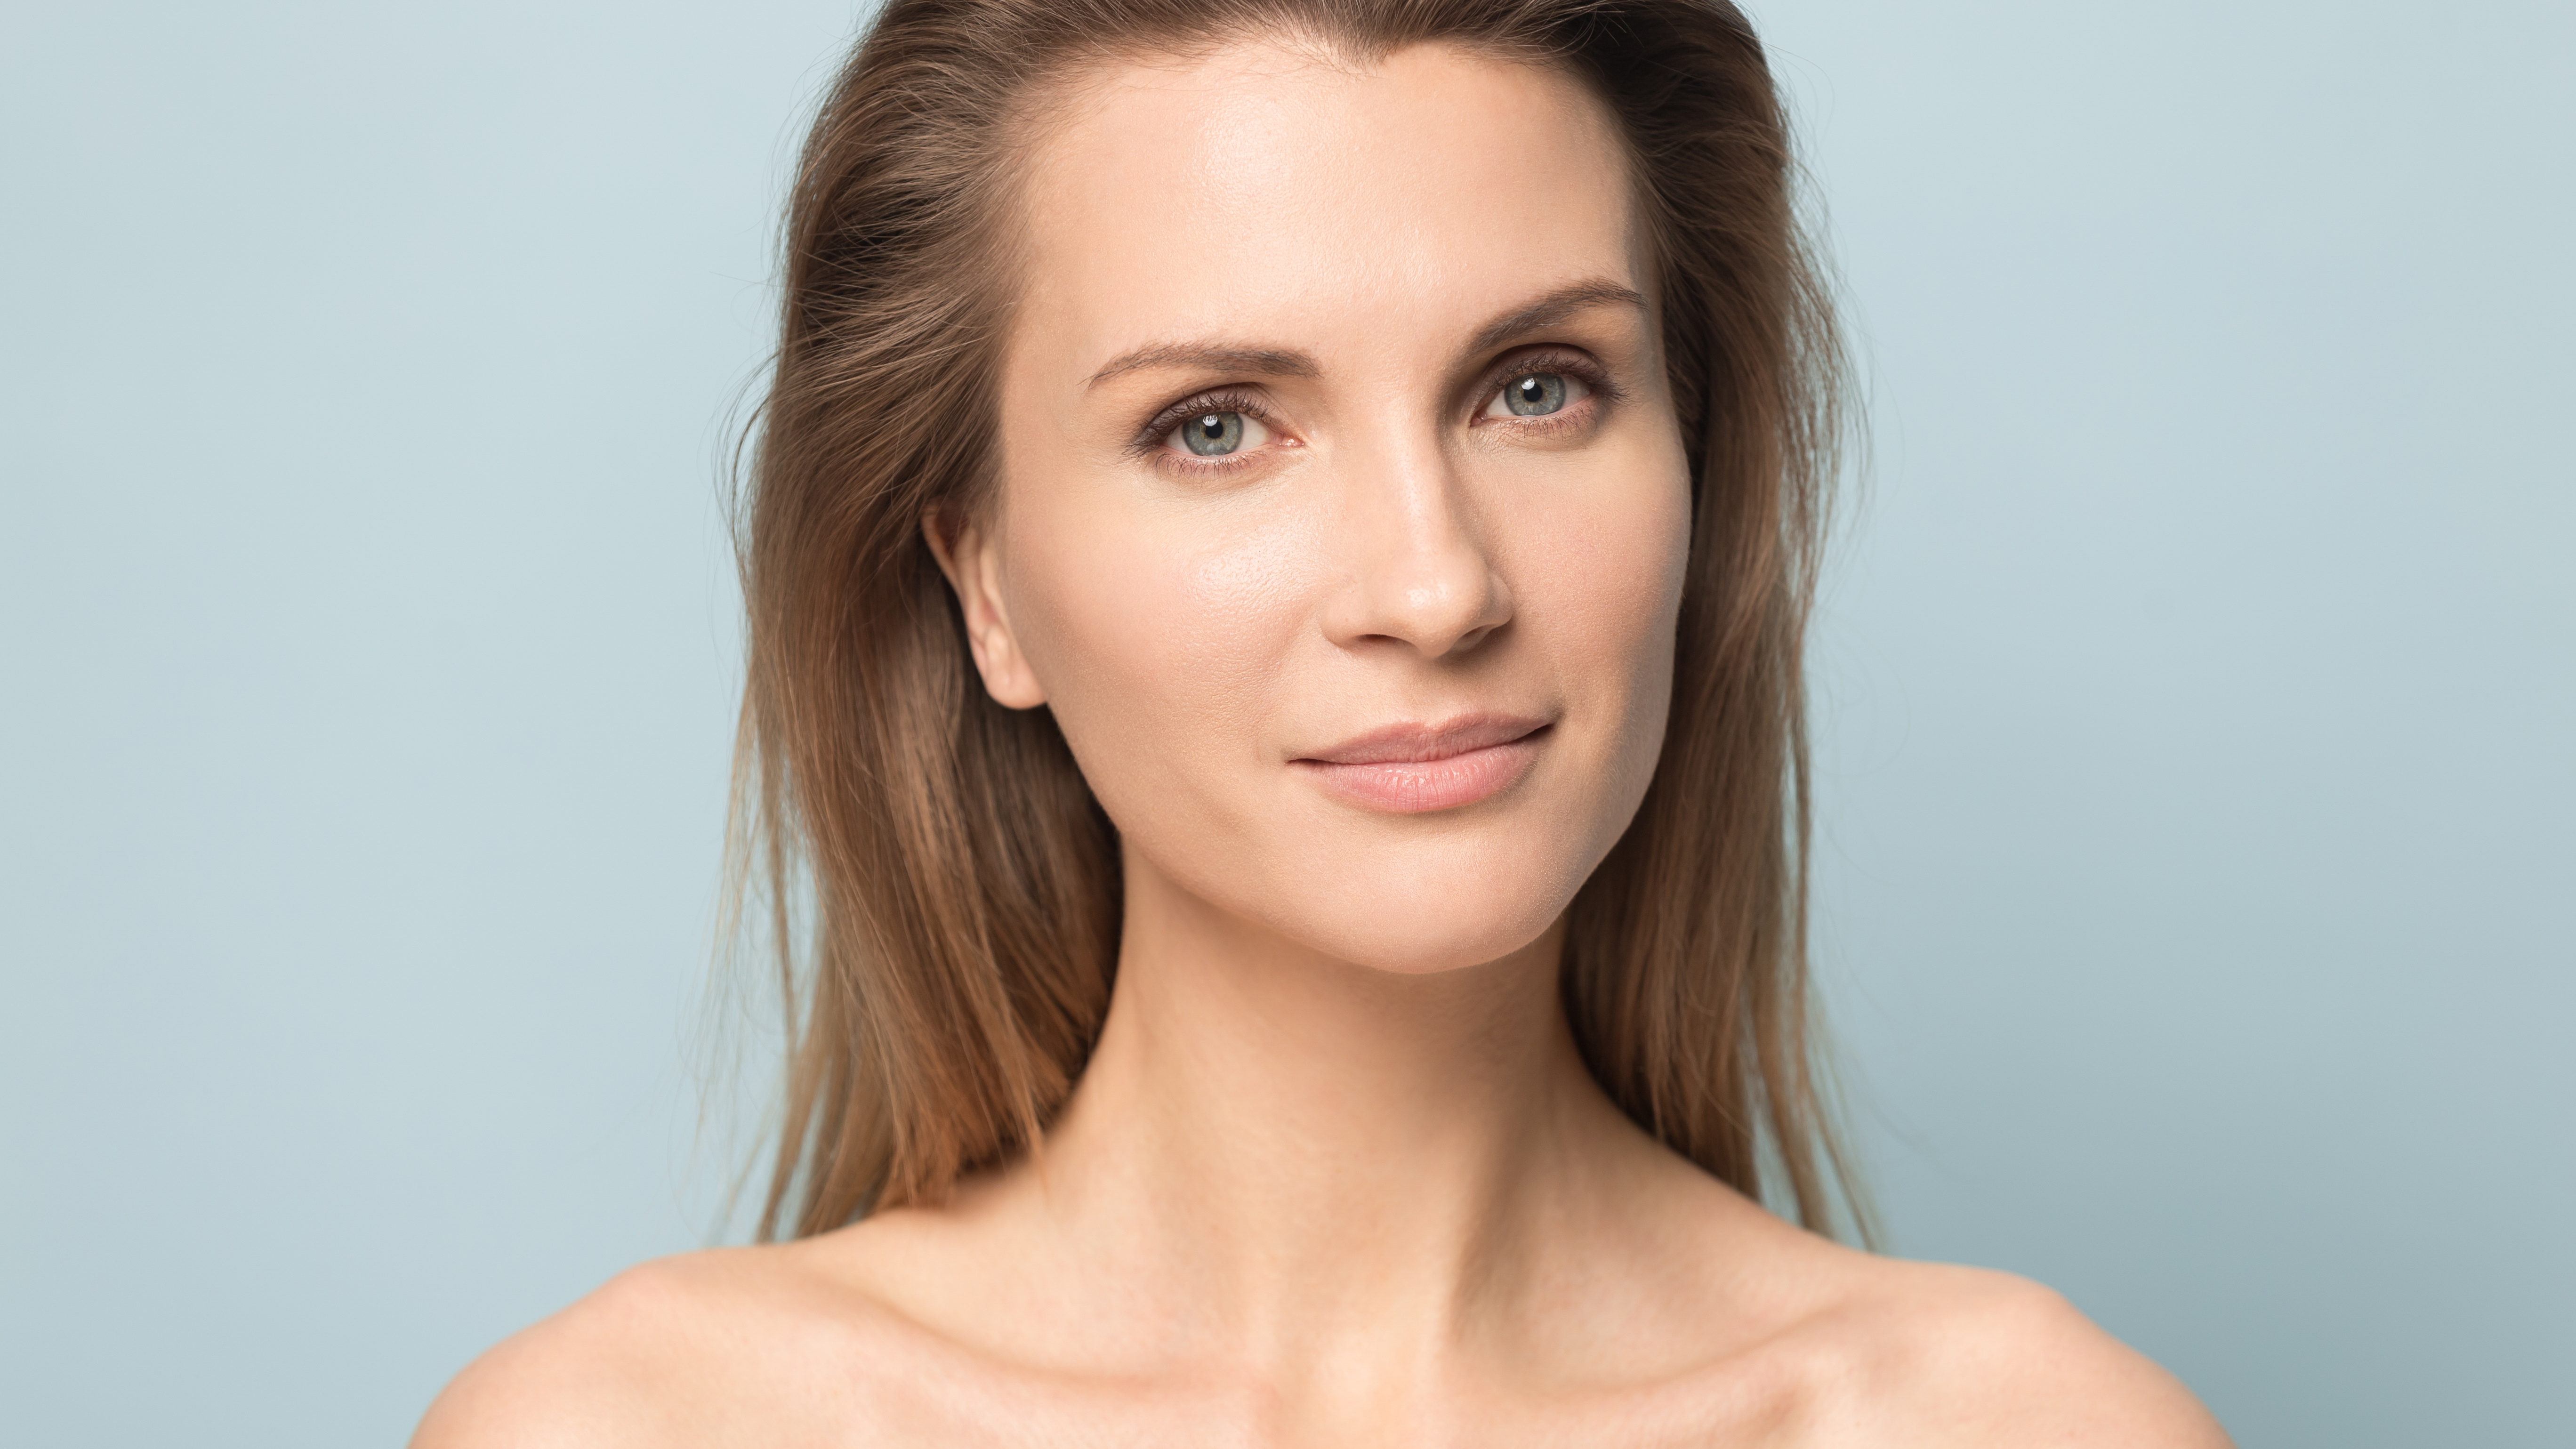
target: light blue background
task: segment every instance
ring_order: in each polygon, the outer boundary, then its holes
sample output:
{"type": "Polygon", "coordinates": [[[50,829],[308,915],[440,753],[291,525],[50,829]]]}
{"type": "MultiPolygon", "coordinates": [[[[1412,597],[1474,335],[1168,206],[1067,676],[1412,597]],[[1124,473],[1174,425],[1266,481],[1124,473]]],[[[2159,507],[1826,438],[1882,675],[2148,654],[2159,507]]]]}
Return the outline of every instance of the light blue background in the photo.
{"type": "MultiPolygon", "coordinates": [[[[849,4],[19,5],[0,24],[0,967],[0,1440],[13,1445],[393,1443],[470,1354],[637,1258],[697,1243],[716,1217],[729,1148],[699,1129],[695,1073],[733,703],[735,606],[713,483],[727,410],[765,345],[771,216],[798,120],[851,28],[849,4]]],[[[2248,1445],[2563,1445],[2576,1441],[2576,986],[2576,477],[2568,438],[2576,320],[2576,28],[2567,5],[1873,3],[1761,5],[1809,137],[1874,394],[1876,482],[1849,510],[1818,639],[1824,968],[1860,1092],[1863,1142],[1899,1249],[2030,1272],[2181,1373],[2248,1445]]]]}

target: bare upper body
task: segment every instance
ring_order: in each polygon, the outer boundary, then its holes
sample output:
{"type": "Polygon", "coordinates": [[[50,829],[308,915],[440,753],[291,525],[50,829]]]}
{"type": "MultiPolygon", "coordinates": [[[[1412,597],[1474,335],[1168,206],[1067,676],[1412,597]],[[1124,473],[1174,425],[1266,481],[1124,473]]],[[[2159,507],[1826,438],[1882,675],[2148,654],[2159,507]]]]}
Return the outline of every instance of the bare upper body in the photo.
{"type": "Polygon", "coordinates": [[[1086,1214],[1052,1212],[1032,1171],[973,1185],[947,1210],[893,1212],[802,1243],[695,1254],[643,1266],[488,1354],[450,1388],[422,1427],[416,1449],[878,1445],[1465,1446],[2072,1446],[2224,1446],[2228,1440],[2186,1389],[2040,1286],[2005,1274],[1871,1257],[1790,1227],[1640,1136],[1625,1135],[1623,1168],[1547,1214],[1553,1247],[1515,1253],[1450,1312],[1372,1319],[1371,1285],[1336,1273],[1260,1288],[1217,1310],[1225,1269],[1185,1262],[1196,1250],[1129,1241],[1098,1257],[1077,1256],[1067,1239],[1086,1214]],[[1252,1301],[1314,1313],[1295,1329],[1253,1318],[1252,1301]]]}
{"type": "Polygon", "coordinates": [[[1022,288],[999,388],[997,500],[931,533],[986,689],[1004,706],[1049,708],[1122,845],[1123,935],[1105,1026],[1042,1152],[964,1181],[944,1204],[892,1209],[811,1239],[650,1263],[494,1350],[456,1379],[419,1428],[418,1449],[1032,1444],[1435,1446],[2219,1446],[2226,1438],[2183,1387],[2038,1286],[1992,1273],[1872,1257],[1786,1224],[1637,1128],[1586,1073],[1558,986],[1569,901],[1630,825],[1663,750],[1694,501],[1656,330],[1656,283],[1629,211],[1628,164],[1602,101],[1552,68],[1424,44],[1363,63],[1253,36],[1186,57],[1107,65],[1070,93],[1028,165],[1022,288]]]}

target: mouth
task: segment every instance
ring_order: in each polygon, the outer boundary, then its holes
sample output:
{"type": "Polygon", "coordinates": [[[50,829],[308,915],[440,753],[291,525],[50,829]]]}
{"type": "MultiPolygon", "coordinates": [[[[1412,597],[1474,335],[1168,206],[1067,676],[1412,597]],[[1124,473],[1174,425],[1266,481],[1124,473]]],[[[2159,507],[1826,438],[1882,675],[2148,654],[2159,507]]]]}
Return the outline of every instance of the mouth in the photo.
{"type": "Polygon", "coordinates": [[[1459,808],[1497,795],[1524,777],[1552,732],[1552,721],[1479,713],[1436,724],[1402,723],[1375,730],[1290,761],[1290,766],[1351,803],[1390,813],[1414,814],[1459,808]]]}

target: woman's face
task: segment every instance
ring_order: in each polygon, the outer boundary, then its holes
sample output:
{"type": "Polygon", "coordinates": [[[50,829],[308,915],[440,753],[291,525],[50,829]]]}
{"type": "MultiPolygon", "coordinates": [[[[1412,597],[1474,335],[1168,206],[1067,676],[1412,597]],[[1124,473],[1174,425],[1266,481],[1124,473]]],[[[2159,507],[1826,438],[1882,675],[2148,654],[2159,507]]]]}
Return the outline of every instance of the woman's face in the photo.
{"type": "Polygon", "coordinates": [[[1030,157],[1024,287],[1000,381],[999,500],[952,551],[980,669],[1002,703],[1050,706],[1131,861],[1222,910],[1343,959],[1388,970],[1430,971],[1494,960],[1543,934],[1633,817],[1661,748],[1688,531],[1688,483],[1627,198],[1627,168],[1606,108],[1557,72],[1421,45],[1369,67],[1248,42],[1195,61],[1129,65],[1074,90],[1030,157]]]}

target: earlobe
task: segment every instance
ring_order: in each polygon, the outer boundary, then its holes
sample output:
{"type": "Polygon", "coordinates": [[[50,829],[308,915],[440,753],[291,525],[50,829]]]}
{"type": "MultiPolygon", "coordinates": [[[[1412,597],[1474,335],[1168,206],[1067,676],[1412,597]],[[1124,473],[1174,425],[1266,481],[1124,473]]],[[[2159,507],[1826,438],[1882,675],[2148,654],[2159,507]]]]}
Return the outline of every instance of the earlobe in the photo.
{"type": "Polygon", "coordinates": [[[922,534],[958,602],[974,662],[989,695],[998,703],[1013,709],[1029,709],[1045,702],[1045,696],[1017,645],[1002,598],[998,549],[992,536],[969,520],[948,515],[934,505],[921,519],[922,534]]]}

